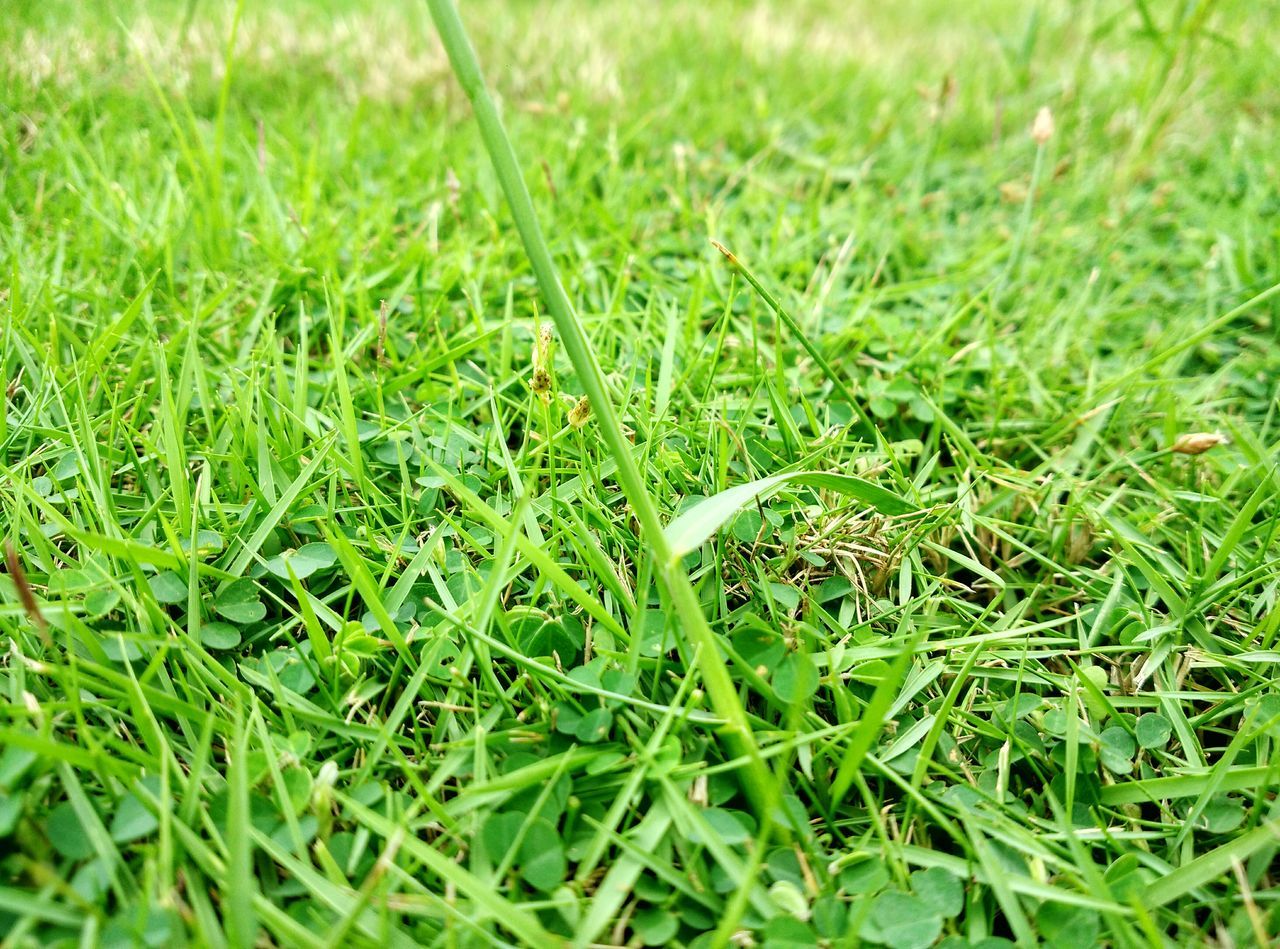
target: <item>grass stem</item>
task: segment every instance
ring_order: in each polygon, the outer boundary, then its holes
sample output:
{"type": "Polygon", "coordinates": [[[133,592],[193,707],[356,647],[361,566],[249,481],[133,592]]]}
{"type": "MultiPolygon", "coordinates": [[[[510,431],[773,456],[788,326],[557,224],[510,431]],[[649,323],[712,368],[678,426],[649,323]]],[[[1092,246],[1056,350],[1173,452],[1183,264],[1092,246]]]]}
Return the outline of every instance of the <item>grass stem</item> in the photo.
{"type": "Polygon", "coordinates": [[[479,129],[550,315],[594,413],[603,441],[616,465],[616,477],[635,516],[655,564],[655,570],[696,659],[713,711],[725,720],[724,737],[730,753],[750,762],[741,778],[743,789],[755,807],[764,811],[771,796],[769,772],[760,759],[754,737],[715,638],[690,581],[665,536],[658,508],[639,468],[608,393],[602,371],[588,337],[563,286],[540,225],[511,141],[484,79],[476,54],[452,0],[428,0],[428,6],[455,74],[472,105],[479,129]]]}

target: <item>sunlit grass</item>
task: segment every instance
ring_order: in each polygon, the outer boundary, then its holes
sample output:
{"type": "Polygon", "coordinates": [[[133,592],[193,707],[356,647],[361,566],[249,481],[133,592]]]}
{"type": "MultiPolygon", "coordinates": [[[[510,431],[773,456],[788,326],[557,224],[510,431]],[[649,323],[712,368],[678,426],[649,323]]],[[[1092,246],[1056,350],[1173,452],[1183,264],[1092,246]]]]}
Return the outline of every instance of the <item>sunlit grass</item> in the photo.
{"type": "Polygon", "coordinates": [[[1277,400],[1276,15],[1265,3],[1158,9],[1152,4],[949,5],[463,4],[462,11],[508,131],[566,299],[548,306],[425,4],[247,3],[233,39],[231,8],[197,2],[102,8],[57,1],[0,14],[0,274],[0,515],[17,563],[0,582],[0,938],[5,945],[642,945],[756,945],[1261,944],[1275,931],[1277,824],[1277,400]],[[1033,117],[1048,105],[1054,133],[1032,138],[1033,117]],[[555,344],[537,358],[540,329],[556,324],[555,344]]]}

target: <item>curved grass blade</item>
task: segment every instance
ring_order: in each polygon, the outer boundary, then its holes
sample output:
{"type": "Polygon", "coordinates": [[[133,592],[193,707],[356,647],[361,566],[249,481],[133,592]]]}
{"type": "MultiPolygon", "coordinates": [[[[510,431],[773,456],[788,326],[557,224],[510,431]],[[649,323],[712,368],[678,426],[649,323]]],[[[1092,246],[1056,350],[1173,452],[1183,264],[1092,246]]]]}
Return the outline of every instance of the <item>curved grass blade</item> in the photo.
{"type": "Polygon", "coordinates": [[[649,490],[614,407],[592,345],[566,293],[543,234],[513,148],[453,0],[428,0],[428,6],[456,78],[470,101],[482,137],[547,308],[595,416],[601,438],[616,465],[616,477],[636,517],[673,613],[678,619],[715,712],[726,720],[722,733],[732,754],[747,761],[740,779],[745,792],[759,811],[767,810],[776,798],[777,785],[763,763],[743,706],[694,588],[666,539],[657,504],[649,490]]]}
{"type": "Polygon", "coordinates": [[[672,520],[664,532],[676,556],[682,556],[695,550],[741,510],[755,501],[769,496],[777,489],[788,484],[828,489],[858,499],[883,514],[895,516],[917,513],[921,508],[886,489],[856,476],[822,472],[791,472],[778,474],[725,490],[698,503],[672,520]]]}

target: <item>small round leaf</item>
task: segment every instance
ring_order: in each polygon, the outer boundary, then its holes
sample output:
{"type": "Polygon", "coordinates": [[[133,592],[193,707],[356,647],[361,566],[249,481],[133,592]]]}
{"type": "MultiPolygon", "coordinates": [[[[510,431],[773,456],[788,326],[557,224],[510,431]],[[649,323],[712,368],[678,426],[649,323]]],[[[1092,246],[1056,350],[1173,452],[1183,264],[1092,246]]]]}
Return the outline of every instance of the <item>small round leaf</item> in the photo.
{"type": "Polygon", "coordinates": [[[158,602],[166,604],[174,604],[187,602],[188,590],[187,582],[180,576],[173,572],[164,572],[150,578],[149,583],[152,594],[158,602]]]}
{"type": "Polygon", "coordinates": [[[200,629],[200,641],[207,649],[231,649],[239,645],[241,641],[241,633],[236,627],[230,624],[221,622],[209,622],[202,625],[200,629]]]}
{"type": "Polygon", "coordinates": [[[1143,715],[1138,719],[1135,729],[1138,743],[1143,749],[1154,750],[1163,749],[1168,743],[1172,735],[1172,727],[1168,720],[1158,713],[1151,712],[1143,715]]]}

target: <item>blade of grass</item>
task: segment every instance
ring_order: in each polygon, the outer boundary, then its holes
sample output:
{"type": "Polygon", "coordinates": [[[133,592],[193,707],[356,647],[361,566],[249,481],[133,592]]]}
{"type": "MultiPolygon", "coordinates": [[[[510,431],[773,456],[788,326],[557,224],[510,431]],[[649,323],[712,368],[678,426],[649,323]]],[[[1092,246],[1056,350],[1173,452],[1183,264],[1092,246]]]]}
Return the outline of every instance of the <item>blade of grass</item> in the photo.
{"type": "Polygon", "coordinates": [[[1160,877],[1148,887],[1143,897],[1144,904],[1150,907],[1162,906],[1217,878],[1229,873],[1234,863],[1243,861],[1266,844],[1280,841],[1280,823],[1268,821],[1232,841],[1202,855],[1160,877]]]}
{"type": "Polygon", "coordinates": [[[1274,782],[1278,768],[1273,766],[1237,767],[1220,777],[1217,773],[1178,775],[1156,778],[1124,784],[1109,785],[1101,789],[1099,795],[1101,803],[1108,805],[1155,802],[1176,798],[1197,797],[1213,784],[1219,792],[1250,790],[1267,787],[1274,782]]]}
{"type": "Polygon", "coordinates": [[[856,498],[884,514],[903,515],[919,511],[917,507],[878,485],[855,476],[822,472],[798,472],[782,473],[730,488],[700,502],[679,515],[667,525],[666,534],[674,552],[680,556],[695,550],[738,512],[755,501],[764,499],[776,489],[788,484],[823,488],[856,498]]]}
{"type": "Polygon", "coordinates": [[[242,710],[237,708],[234,734],[232,738],[228,768],[229,795],[226,834],[228,856],[225,883],[226,901],[224,905],[228,941],[238,949],[250,949],[257,940],[258,925],[254,909],[255,891],[250,821],[248,746],[247,726],[242,710]]]}
{"type": "Polygon", "coordinates": [[[712,244],[726,259],[731,266],[744,277],[765,303],[796,338],[808,354],[822,370],[842,399],[847,402],[864,429],[892,459],[893,455],[887,442],[869,416],[865,414],[853,393],[791,315],[753,273],[736,255],[721,243],[713,240],[712,244]]]}
{"type": "Polygon", "coordinates": [[[545,302],[569,358],[592,407],[600,433],[617,467],[617,478],[638,521],[666,593],[692,645],[696,647],[700,671],[713,709],[727,721],[723,733],[732,754],[749,759],[742,780],[744,790],[757,808],[767,807],[770,774],[759,758],[756,742],[697,596],[677,556],[666,539],[657,506],[636,463],[607,390],[603,373],[587,336],[564,289],[543,234],[513,148],[485,82],[474,50],[452,0],[428,0],[429,9],[458,81],[471,102],[479,129],[545,302]]]}
{"type": "Polygon", "coordinates": [[[561,945],[563,940],[548,933],[533,914],[513,904],[465,868],[415,836],[404,833],[400,825],[373,811],[351,798],[339,794],[338,799],[363,824],[377,833],[387,837],[400,835],[402,849],[471,900],[499,923],[531,944],[543,946],[561,945]]]}
{"type": "Polygon", "coordinates": [[[839,768],[832,782],[830,792],[832,801],[840,801],[847,792],[860,768],[864,758],[883,728],[886,717],[906,676],[917,647],[924,637],[923,627],[906,642],[877,685],[858,724],[847,745],[839,768]]]}

